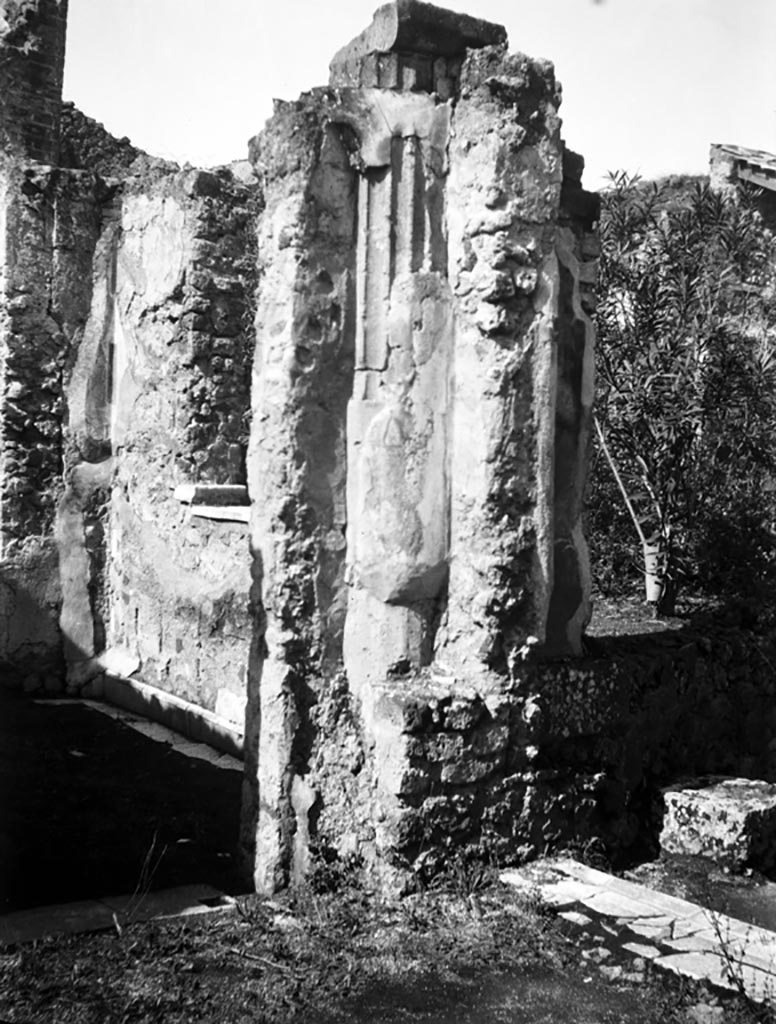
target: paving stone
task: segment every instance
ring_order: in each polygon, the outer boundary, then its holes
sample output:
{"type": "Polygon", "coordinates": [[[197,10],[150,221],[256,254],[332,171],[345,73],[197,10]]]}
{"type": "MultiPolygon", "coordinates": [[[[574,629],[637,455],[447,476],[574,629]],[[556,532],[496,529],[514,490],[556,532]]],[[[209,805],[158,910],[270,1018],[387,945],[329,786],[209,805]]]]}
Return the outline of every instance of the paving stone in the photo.
{"type": "Polygon", "coordinates": [[[696,906],[688,904],[693,910],[674,919],[672,934],[672,938],[681,938],[694,935],[714,934],[714,929],[709,912],[702,910],[696,906]]]}
{"type": "MultiPolygon", "coordinates": [[[[569,860],[538,865],[528,882],[523,877],[521,887],[535,890],[537,876],[542,879],[540,888],[548,902],[552,904],[554,895],[559,905],[574,895],[587,914],[577,909],[564,911],[559,915],[572,922],[582,919],[585,925],[597,918],[599,926],[617,934],[622,950],[678,974],[733,990],[742,985],[751,998],[761,1001],[776,993],[776,933],[747,924],[722,914],[713,913],[685,900],[652,891],[639,884],[620,879],[569,860]],[[651,944],[623,940],[633,934],[651,940],[651,944]],[[729,981],[732,969],[737,983],[729,981]]],[[[617,976],[622,980],[641,979],[642,973],[624,970],[617,976]]],[[[596,949],[582,955],[589,962],[596,958],[596,949]]]]}
{"type": "Polygon", "coordinates": [[[693,952],[716,951],[719,949],[719,942],[715,939],[696,934],[679,938],[668,938],[662,941],[662,945],[673,951],[680,952],[693,952]]]}
{"type": "Polygon", "coordinates": [[[79,901],[15,912],[0,916],[0,947],[30,942],[52,935],[75,934],[110,929],[127,919],[136,922],[184,916],[232,912],[236,905],[235,900],[211,886],[203,884],[183,886],[144,895],[130,894],[98,900],[79,901]]]}
{"type": "MultiPolygon", "coordinates": [[[[734,937],[719,942],[718,947],[725,950],[728,957],[735,961],[776,976],[776,940],[776,936],[768,943],[761,943],[751,942],[744,938],[734,937]]],[[[776,989],[776,977],[774,978],[774,986],[776,989]]]]}
{"type": "Polygon", "coordinates": [[[556,870],[581,882],[587,882],[603,890],[619,894],[644,903],[647,909],[644,916],[666,915],[672,917],[686,916],[699,910],[697,905],[675,897],[649,889],[641,884],[617,877],[568,859],[563,859],[553,862],[556,870]]]}
{"type": "Polygon", "coordinates": [[[628,918],[619,923],[627,922],[631,926],[642,923],[651,927],[664,927],[671,928],[676,920],[674,916],[661,914],[653,915],[649,914],[637,919],[628,918]]]}
{"type": "Polygon", "coordinates": [[[549,904],[557,907],[582,902],[597,895],[595,888],[588,885],[581,884],[571,880],[562,879],[556,883],[540,887],[543,899],[549,904]]]}
{"type": "Polygon", "coordinates": [[[102,903],[117,915],[127,915],[134,921],[147,921],[147,920],[207,913],[214,910],[233,909],[235,904],[234,900],[213,887],[204,884],[183,886],[151,893],[138,897],[136,894],[105,898],[102,903]]]}
{"type": "Polygon", "coordinates": [[[635,921],[627,919],[620,919],[618,922],[622,927],[627,928],[635,934],[643,938],[655,941],[660,941],[671,936],[671,925],[650,924],[647,920],[641,920],[635,921]]]}
{"type": "Polygon", "coordinates": [[[599,891],[580,900],[585,907],[600,914],[621,919],[642,919],[648,914],[649,908],[646,904],[619,893],[608,891],[599,891]]]}
{"type": "Polygon", "coordinates": [[[596,885],[580,883],[573,879],[564,878],[558,874],[557,880],[549,882],[538,882],[515,871],[506,871],[501,873],[500,878],[503,882],[514,886],[523,891],[534,891],[539,890],[544,901],[553,906],[558,907],[579,902],[585,898],[594,895],[598,890],[596,885]]]}
{"type": "Polygon", "coordinates": [[[727,969],[724,959],[715,953],[707,952],[686,952],[663,955],[653,960],[655,966],[679,975],[697,980],[705,980],[717,986],[727,989],[735,988],[729,980],[727,969]]]}
{"type": "Polygon", "coordinates": [[[243,763],[238,758],[215,749],[207,744],[190,740],[185,737],[162,725],[132,714],[122,709],[97,701],[82,701],[85,705],[101,713],[118,721],[153,740],[170,745],[179,753],[202,760],[222,769],[243,772],[243,763]]]}
{"type": "Polygon", "coordinates": [[[631,942],[622,943],[622,949],[637,957],[649,960],[655,959],[660,955],[660,951],[654,946],[643,943],[631,942]]]}
{"type": "Polygon", "coordinates": [[[776,985],[773,974],[768,971],[759,970],[744,964],[741,969],[741,979],[744,989],[749,997],[757,1002],[773,1002],[776,994],[776,985]]]}

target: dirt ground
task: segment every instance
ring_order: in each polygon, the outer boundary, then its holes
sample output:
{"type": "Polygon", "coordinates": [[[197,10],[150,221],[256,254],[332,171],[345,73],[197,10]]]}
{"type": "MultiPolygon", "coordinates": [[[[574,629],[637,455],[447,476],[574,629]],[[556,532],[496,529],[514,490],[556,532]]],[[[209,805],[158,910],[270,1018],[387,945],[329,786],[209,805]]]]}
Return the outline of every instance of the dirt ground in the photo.
{"type": "Polygon", "coordinates": [[[203,881],[231,893],[243,891],[237,869],[236,847],[239,821],[241,775],[179,753],[84,705],[37,701],[0,686],[0,913],[36,906],[134,892],[140,885],[156,889],[203,881]]]}

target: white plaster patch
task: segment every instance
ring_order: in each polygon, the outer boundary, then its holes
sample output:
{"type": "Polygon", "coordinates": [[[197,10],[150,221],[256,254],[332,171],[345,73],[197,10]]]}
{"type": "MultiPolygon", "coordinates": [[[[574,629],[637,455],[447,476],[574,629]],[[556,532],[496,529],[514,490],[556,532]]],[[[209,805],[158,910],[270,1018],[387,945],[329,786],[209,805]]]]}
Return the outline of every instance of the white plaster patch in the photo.
{"type": "Polygon", "coordinates": [[[226,688],[220,688],[216,693],[215,714],[236,725],[242,729],[245,721],[246,695],[238,695],[226,688]]]}

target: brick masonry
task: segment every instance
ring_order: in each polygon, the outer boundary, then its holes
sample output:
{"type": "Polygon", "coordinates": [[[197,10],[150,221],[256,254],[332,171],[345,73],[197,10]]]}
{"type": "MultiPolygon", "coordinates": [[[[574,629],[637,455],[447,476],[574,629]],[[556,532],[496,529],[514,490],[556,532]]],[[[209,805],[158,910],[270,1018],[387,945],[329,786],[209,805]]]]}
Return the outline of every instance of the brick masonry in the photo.
{"type": "Polygon", "coordinates": [[[0,150],[24,159],[55,165],[58,160],[62,84],[64,69],[67,8],[67,0],[3,0],[0,10],[0,150]]]}

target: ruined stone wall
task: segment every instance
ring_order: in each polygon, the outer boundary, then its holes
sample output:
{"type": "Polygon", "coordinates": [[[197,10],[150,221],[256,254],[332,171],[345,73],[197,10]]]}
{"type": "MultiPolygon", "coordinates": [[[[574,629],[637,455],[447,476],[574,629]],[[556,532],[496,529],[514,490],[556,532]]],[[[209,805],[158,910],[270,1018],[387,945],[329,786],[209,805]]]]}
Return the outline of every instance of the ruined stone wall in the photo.
{"type": "Polygon", "coordinates": [[[67,106],[60,147],[59,114],[65,0],[0,0],[0,134],[11,155],[0,166],[0,653],[27,687],[99,695],[117,679],[130,678],[214,712],[245,734],[246,778],[242,844],[256,887],[270,890],[306,873],[316,844],[361,859],[388,883],[432,875],[459,849],[506,863],[575,840],[598,837],[624,857],[650,819],[655,790],[686,772],[720,771],[775,779],[772,649],[755,638],[725,635],[611,643],[596,658],[582,657],[591,588],[581,516],[591,417],[597,201],[581,185],[582,163],[560,140],[559,88],[551,64],[508,52],[503,28],[410,0],[385,5],[370,28],[334,58],[330,86],[283,104],[251,147],[253,170],[181,170],[150,158],[67,106]]]}
{"type": "Polygon", "coordinates": [[[148,154],[134,146],[127,137],[117,139],[99,123],[86,115],[70,102],[64,102],[61,111],[59,157],[59,167],[75,169],[88,169],[104,178],[122,179],[132,176],[147,175],[177,169],[177,165],[148,154]]]}
{"type": "Polygon", "coordinates": [[[68,460],[60,529],[69,531],[67,589],[63,620],[71,686],[78,687],[106,670],[129,675],[218,713],[242,729],[250,626],[248,611],[249,568],[244,454],[250,371],[254,259],[251,232],[255,194],[227,172],[190,171],[127,182],[114,201],[100,240],[94,270],[94,299],[85,336],[68,378],[68,460]]]}
{"type": "Polygon", "coordinates": [[[0,424],[0,529],[2,536],[0,655],[28,687],[101,694],[104,675],[135,677],[218,713],[242,730],[250,633],[245,462],[255,281],[254,224],[259,193],[249,175],[237,178],[229,171],[181,171],[117,139],[61,99],[66,0],[4,0],[0,5],[0,140],[4,149],[0,172],[0,424]]]}
{"type": "MultiPolygon", "coordinates": [[[[719,626],[704,635],[692,632],[612,639],[602,643],[597,655],[573,665],[549,666],[542,673],[533,700],[528,743],[535,748],[535,768],[557,773],[559,779],[574,779],[588,794],[589,814],[580,835],[600,835],[612,851],[624,856],[658,834],[661,810],[658,798],[659,789],[680,779],[711,773],[776,780],[776,715],[774,707],[776,653],[771,638],[719,626]]],[[[556,816],[555,832],[565,828],[562,816],[556,816]]]]}
{"type": "MultiPolygon", "coordinates": [[[[455,693],[433,672],[384,687],[375,700],[385,748],[392,752],[380,762],[382,789],[395,795],[398,807],[391,820],[366,820],[362,807],[329,832],[341,853],[367,852],[382,840],[390,862],[426,880],[455,860],[473,857],[501,864],[596,840],[616,863],[654,854],[662,817],[661,789],[680,780],[711,773],[776,781],[775,646],[761,636],[718,628],[710,637],[684,633],[619,638],[602,643],[599,654],[577,660],[525,665],[505,692],[483,696],[475,690],[455,693]]],[[[334,754],[326,769],[353,795],[368,796],[369,789],[355,783],[371,764],[353,739],[342,685],[327,699],[328,731],[334,754]]],[[[329,809],[318,822],[338,821],[329,809]]]]}
{"type": "Polygon", "coordinates": [[[0,313],[0,341],[2,373],[0,476],[0,532],[2,536],[3,625],[0,637],[0,658],[12,663],[30,688],[46,682],[51,689],[60,685],[60,640],[57,626],[60,598],[55,527],[57,506],[63,491],[62,475],[63,379],[70,355],[84,328],[91,298],[91,260],[98,234],[101,185],[91,173],[66,174],[42,165],[18,166],[5,163],[2,178],[0,313]]]}
{"type": "Polygon", "coordinates": [[[250,370],[254,263],[252,236],[254,192],[227,172],[166,174],[109,187],[93,173],[9,165],[4,176],[2,231],[2,487],[3,593],[0,656],[21,672],[28,687],[62,688],[61,657],[64,652],[70,689],[78,690],[109,666],[160,686],[242,724],[249,638],[247,520],[244,458],[250,370]],[[221,491],[208,504],[176,496],[175,487],[183,483],[238,484],[225,507],[221,491]]]}

